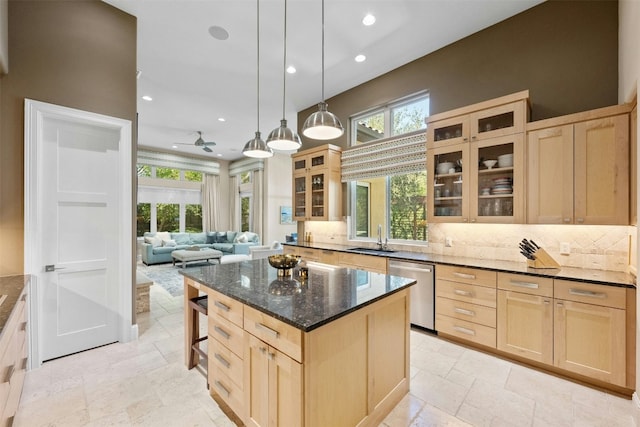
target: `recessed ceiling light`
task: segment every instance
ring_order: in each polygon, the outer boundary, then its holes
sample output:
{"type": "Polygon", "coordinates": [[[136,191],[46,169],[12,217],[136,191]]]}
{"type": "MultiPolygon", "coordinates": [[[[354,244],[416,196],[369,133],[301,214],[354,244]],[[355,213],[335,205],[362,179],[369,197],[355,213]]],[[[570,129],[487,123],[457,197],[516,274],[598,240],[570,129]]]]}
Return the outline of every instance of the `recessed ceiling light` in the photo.
{"type": "Polygon", "coordinates": [[[176,145],[172,145],[172,148],[176,149],[179,147],[176,145]]]}
{"type": "Polygon", "coordinates": [[[286,70],[288,72],[286,73],[292,74],[296,73],[297,70],[296,69],[293,65],[289,65],[291,66],[288,66],[286,70]]]}
{"type": "Polygon", "coordinates": [[[368,14],[363,18],[362,22],[365,26],[369,26],[373,25],[376,21],[376,20],[375,16],[371,14],[368,14]]]}
{"type": "Polygon", "coordinates": [[[359,54],[354,58],[356,62],[364,62],[366,60],[366,56],[362,54],[359,54]]]}
{"type": "Polygon", "coordinates": [[[152,97],[148,95],[144,95],[143,97],[142,95],[142,99],[146,101],[152,101],[153,99],[152,97]]]}
{"type": "Polygon", "coordinates": [[[225,122],[226,120],[225,118],[221,117],[220,116],[217,120],[220,122],[225,122]]]}
{"type": "Polygon", "coordinates": [[[227,30],[219,26],[210,26],[208,30],[209,34],[215,39],[223,41],[223,40],[227,40],[229,38],[229,34],[227,30]]]}
{"type": "Polygon", "coordinates": [[[222,154],[220,153],[217,154],[218,157],[222,157],[222,154]]]}

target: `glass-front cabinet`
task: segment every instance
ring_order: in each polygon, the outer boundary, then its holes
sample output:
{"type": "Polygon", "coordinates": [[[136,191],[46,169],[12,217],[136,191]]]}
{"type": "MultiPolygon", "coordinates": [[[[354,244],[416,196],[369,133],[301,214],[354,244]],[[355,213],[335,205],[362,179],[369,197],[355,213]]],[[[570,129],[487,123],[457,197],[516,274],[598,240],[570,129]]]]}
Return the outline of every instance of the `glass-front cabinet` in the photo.
{"type": "Polygon", "coordinates": [[[517,134],[487,140],[428,150],[427,165],[430,186],[428,218],[430,222],[515,223],[522,223],[524,219],[523,195],[524,181],[523,134],[517,134]]]}
{"type": "Polygon", "coordinates": [[[293,219],[297,221],[316,220],[339,220],[342,214],[341,207],[340,156],[341,148],[327,144],[320,147],[303,151],[292,156],[293,176],[293,219]]]}

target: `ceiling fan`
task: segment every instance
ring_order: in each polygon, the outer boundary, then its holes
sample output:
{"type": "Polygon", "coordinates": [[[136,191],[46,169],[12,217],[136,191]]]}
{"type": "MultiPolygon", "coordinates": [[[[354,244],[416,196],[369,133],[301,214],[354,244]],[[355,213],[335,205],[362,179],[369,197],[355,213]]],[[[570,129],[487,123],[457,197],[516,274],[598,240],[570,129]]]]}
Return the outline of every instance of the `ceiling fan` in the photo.
{"type": "Polygon", "coordinates": [[[176,143],[176,145],[187,145],[191,146],[200,147],[206,152],[212,152],[211,148],[208,148],[216,145],[216,143],[211,141],[211,142],[204,141],[202,137],[202,133],[201,131],[197,131],[198,137],[194,143],[176,143]]]}

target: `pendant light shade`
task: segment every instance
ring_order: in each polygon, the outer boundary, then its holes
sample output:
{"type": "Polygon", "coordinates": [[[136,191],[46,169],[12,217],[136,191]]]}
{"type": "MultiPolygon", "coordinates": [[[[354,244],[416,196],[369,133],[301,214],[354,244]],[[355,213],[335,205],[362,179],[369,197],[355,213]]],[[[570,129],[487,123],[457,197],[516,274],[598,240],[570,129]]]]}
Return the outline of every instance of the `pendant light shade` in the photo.
{"type": "Polygon", "coordinates": [[[273,152],[261,138],[261,134],[259,130],[260,122],[260,55],[260,36],[259,38],[260,30],[260,17],[259,0],[256,0],[257,6],[257,86],[257,130],[255,133],[255,137],[246,143],[243,149],[243,155],[254,158],[267,158],[273,156],[273,152]]]}
{"type": "Polygon", "coordinates": [[[324,0],[322,0],[322,101],[318,105],[318,111],[310,115],[305,121],[302,132],[304,136],[318,140],[325,140],[334,139],[340,136],[344,133],[344,128],[338,118],[327,110],[327,104],[324,97],[324,43],[325,45],[324,36],[325,23],[324,12],[324,0]]]}
{"type": "Polygon", "coordinates": [[[286,47],[287,41],[287,0],[284,0],[284,28],[283,43],[284,47],[283,60],[283,99],[282,103],[283,117],[280,126],[269,133],[266,143],[271,149],[291,151],[300,148],[302,144],[299,135],[287,127],[287,121],[285,117],[286,83],[286,65],[287,51],[286,47]]]}
{"type": "Polygon", "coordinates": [[[245,145],[243,150],[243,154],[248,157],[257,158],[267,158],[273,156],[273,152],[266,144],[261,138],[261,134],[260,131],[256,131],[254,138],[248,141],[245,145]]]}

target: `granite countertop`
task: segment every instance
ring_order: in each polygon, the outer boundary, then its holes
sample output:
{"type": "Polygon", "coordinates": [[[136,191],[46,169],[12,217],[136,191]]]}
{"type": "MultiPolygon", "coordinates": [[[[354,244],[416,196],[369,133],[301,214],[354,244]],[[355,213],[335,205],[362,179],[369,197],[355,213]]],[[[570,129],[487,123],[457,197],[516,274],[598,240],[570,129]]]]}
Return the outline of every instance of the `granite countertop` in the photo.
{"type": "MultiPolygon", "coordinates": [[[[563,267],[556,269],[539,269],[528,267],[525,262],[504,261],[422,253],[405,251],[372,253],[368,251],[360,253],[392,259],[433,263],[476,268],[558,279],[580,281],[611,286],[636,288],[636,281],[633,275],[622,272],[571,267],[563,267]]],[[[322,243],[298,243],[286,242],[287,245],[352,253],[359,253],[357,250],[352,250],[357,244],[347,246],[343,245],[322,243]]]]}
{"type": "Polygon", "coordinates": [[[30,275],[17,275],[13,276],[0,276],[0,295],[8,295],[4,301],[0,306],[0,335],[4,330],[5,326],[24,288],[30,280],[30,275]]]}
{"type": "Polygon", "coordinates": [[[267,259],[254,260],[179,270],[181,274],[194,280],[203,285],[239,301],[306,332],[310,331],[416,283],[416,280],[346,268],[309,264],[307,280],[302,280],[296,276],[297,270],[291,278],[278,278],[276,269],[270,266],[267,259]]]}

